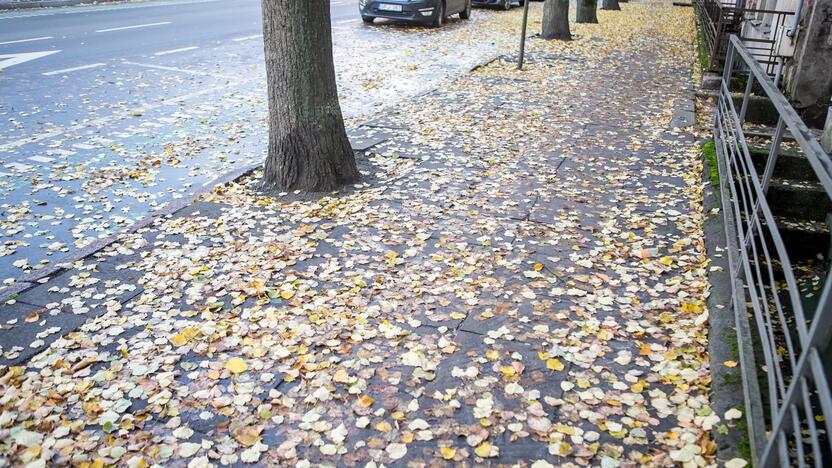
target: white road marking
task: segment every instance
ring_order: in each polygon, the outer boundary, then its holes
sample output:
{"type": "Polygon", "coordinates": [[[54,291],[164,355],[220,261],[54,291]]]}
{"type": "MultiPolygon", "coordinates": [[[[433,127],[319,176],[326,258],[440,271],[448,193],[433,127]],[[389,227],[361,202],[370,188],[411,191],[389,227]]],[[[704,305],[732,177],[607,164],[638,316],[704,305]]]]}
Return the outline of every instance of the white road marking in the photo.
{"type": "Polygon", "coordinates": [[[83,150],[91,150],[96,148],[95,146],[87,144],[82,143],[78,143],[73,145],[73,148],[75,148],[83,150]]]}
{"type": "Polygon", "coordinates": [[[127,61],[121,62],[124,64],[137,66],[175,72],[189,74],[203,76],[214,76],[227,79],[233,79],[233,77],[223,75],[219,75],[214,73],[195,70],[191,70],[174,67],[163,66],[159,65],[142,63],[127,61]]]}
{"type": "Polygon", "coordinates": [[[51,155],[70,156],[76,154],[74,151],[72,151],[61,149],[52,149],[54,150],[49,150],[48,149],[47,154],[51,155]]]}
{"type": "Polygon", "coordinates": [[[5,165],[5,167],[13,170],[22,171],[28,171],[30,170],[34,167],[28,164],[16,163],[17,162],[13,163],[10,163],[5,165]]]}
{"type": "Polygon", "coordinates": [[[127,30],[141,28],[156,26],[171,24],[171,22],[158,22],[156,23],[152,23],[136,25],[127,26],[110,28],[98,30],[94,31],[97,33],[102,33],[116,31],[127,30]]]}
{"type": "Polygon", "coordinates": [[[188,47],[182,48],[163,51],[162,51],[154,53],[155,56],[160,56],[177,53],[189,51],[194,50],[200,48],[197,46],[190,46],[192,47],[188,47]]]}
{"type": "Polygon", "coordinates": [[[34,38],[17,40],[2,42],[0,42],[0,45],[2,45],[20,43],[36,41],[52,39],[55,37],[49,36],[44,36],[42,37],[38,37],[34,38]]]}
{"type": "Polygon", "coordinates": [[[55,75],[68,73],[87,69],[96,68],[106,65],[103,63],[95,63],[92,64],[75,67],[58,70],[42,73],[42,75],[47,76],[51,76],[55,75]]]}
{"type": "Polygon", "coordinates": [[[254,35],[236,38],[232,39],[232,41],[237,42],[249,40],[253,39],[262,38],[262,34],[256,34],[258,35],[254,35]]]}
{"type": "Polygon", "coordinates": [[[34,156],[27,158],[30,160],[41,163],[49,163],[54,161],[54,159],[52,158],[41,156],[34,156]]]}
{"type": "Polygon", "coordinates": [[[6,59],[4,60],[0,60],[0,70],[11,66],[20,64],[32,60],[48,56],[60,52],[60,50],[55,50],[53,51],[48,51],[32,52],[12,54],[0,54],[0,59],[6,59]]]}

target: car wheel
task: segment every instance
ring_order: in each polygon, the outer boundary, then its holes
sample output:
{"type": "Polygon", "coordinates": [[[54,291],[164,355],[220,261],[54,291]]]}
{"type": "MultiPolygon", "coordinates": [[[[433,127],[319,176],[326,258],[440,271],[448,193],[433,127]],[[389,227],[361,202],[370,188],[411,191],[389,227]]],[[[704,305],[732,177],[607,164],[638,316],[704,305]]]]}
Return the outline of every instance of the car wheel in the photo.
{"type": "Polygon", "coordinates": [[[373,23],[375,18],[370,16],[363,16],[362,14],[362,21],[367,24],[371,24],[373,23]]]}
{"type": "Polygon", "coordinates": [[[444,1],[440,1],[435,9],[435,13],[434,18],[432,24],[433,27],[441,27],[444,22],[445,11],[444,6],[444,1]]]}
{"type": "Polygon", "coordinates": [[[506,10],[510,10],[512,6],[512,4],[511,6],[512,0],[503,0],[503,9],[506,10]]]}
{"type": "Polygon", "coordinates": [[[463,11],[458,14],[460,18],[465,20],[470,18],[472,9],[472,0],[468,0],[466,3],[466,7],[463,11]]]}

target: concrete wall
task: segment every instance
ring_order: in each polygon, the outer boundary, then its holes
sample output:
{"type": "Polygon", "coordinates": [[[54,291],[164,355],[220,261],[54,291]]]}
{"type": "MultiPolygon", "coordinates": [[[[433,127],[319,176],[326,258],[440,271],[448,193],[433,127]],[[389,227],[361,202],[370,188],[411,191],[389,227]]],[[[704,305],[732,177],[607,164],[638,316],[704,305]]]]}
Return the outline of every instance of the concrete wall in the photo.
{"type": "Polygon", "coordinates": [[[808,125],[821,128],[825,122],[832,92],[832,0],[805,0],[804,7],[794,62],[787,85],[791,101],[808,125]]]}

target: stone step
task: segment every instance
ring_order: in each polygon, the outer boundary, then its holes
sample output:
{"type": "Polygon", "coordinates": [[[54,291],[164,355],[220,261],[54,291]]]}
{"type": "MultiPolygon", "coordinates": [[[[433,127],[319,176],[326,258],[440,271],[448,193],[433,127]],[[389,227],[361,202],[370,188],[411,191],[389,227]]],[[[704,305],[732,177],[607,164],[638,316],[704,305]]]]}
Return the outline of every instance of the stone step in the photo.
{"type": "Polygon", "coordinates": [[[828,213],[832,212],[832,202],[821,185],[816,182],[802,180],[773,178],[769,187],[767,199],[774,215],[802,220],[825,221],[828,213]]]}
{"type": "MultiPolygon", "coordinates": [[[[773,175],[776,178],[800,180],[815,181],[816,179],[813,168],[806,157],[795,149],[787,147],[781,147],[773,175]]],[[[770,150],[770,145],[768,146],[749,146],[749,153],[759,174],[763,173],[768,157],[770,150]]]]}
{"type": "Polygon", "coordinates": [[[785,245],[790,258],[794,260],[805,259],[813,259],[817,257],[818,253],[827,254],[832,243],[832,238],[830,238],[830,232],[828,222],[816,221],[811,221],[795,218],[776,216],[775,220],[779,232],[785,245]]]}

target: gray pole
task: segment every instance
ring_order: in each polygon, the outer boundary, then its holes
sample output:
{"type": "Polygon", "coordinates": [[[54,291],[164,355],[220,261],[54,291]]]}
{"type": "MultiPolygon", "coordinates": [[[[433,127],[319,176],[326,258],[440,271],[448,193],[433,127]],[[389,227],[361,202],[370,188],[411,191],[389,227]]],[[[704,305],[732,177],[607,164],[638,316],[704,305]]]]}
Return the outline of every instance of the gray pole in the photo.
{"type": "Polygon", "coordinates": [[[524,9],[522,23],[522,31],[520,41],[520,49],[517,68],[518,70],[522,70],[524,61],[525,47],[526,34],[527,28],[527,22],[529,6],[530,0],[524,0],[524,9]]]}

